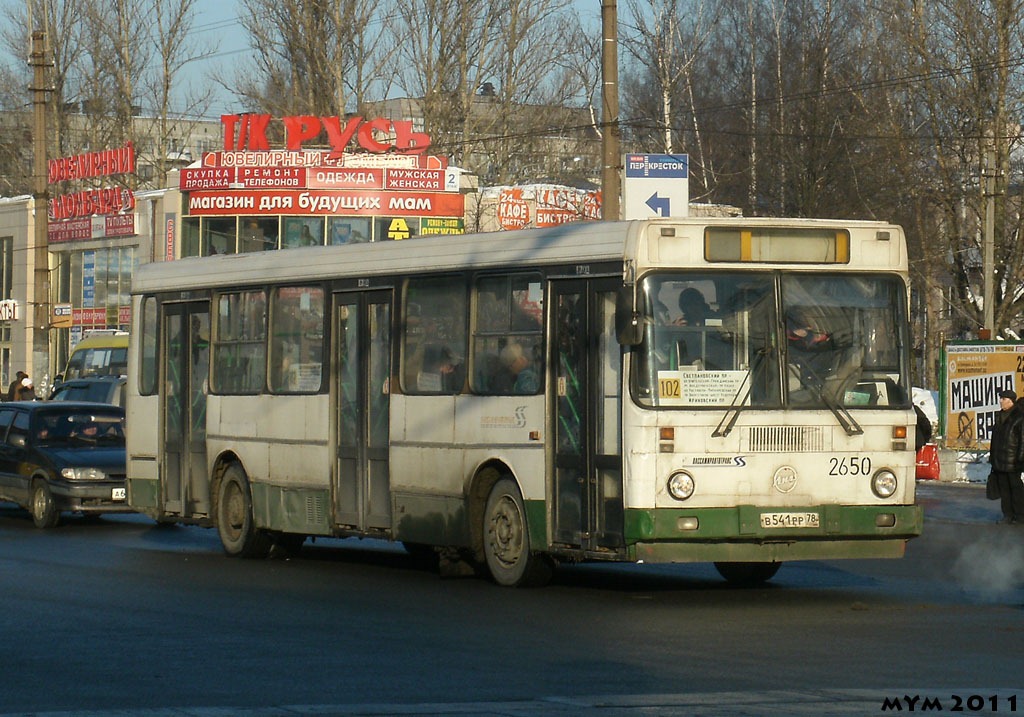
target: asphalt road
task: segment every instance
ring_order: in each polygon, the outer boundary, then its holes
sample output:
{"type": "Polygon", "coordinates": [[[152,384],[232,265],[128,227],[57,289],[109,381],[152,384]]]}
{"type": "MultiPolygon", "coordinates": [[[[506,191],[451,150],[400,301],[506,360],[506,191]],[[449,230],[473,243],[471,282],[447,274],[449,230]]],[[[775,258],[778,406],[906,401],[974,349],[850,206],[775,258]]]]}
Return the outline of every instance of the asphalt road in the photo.
{"type": "Polygon", "coordinates": [[[985,500],[980,485],[920,483],[918,496],[926,511],[925,535],[910,543],[905,559],[889,561],[808,561],[786,565],[768,587],[733,590],[707,565],[587,565],[560,569],[550,587],[510,591],[476,578],[441,579],[393,545],[372,541],[319,540],[293,560],[245,561],[224,558],[213,530],[160,527],[141,516],[111,516],[97,521],[69,520],[52,532],[36,531],[27,516],[6,503],[0,507],[0,717],[31,714],[49,717],[355,715],[851,715],[943,710],[987,714],[1024,712],[1024,527],[997,525],[998,505],[985,500]]]}

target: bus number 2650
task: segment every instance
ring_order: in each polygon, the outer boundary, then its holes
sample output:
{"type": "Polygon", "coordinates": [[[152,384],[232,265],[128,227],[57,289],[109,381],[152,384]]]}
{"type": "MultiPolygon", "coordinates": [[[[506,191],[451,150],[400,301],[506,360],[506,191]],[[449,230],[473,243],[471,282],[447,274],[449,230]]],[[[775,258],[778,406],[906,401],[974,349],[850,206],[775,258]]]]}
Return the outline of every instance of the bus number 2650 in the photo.
{"type": "Polygon", "coordinates": [[[855,456],[847,457],[834,457],[829,458],[829,475],[833,476],[862,475],[867,475],[871,473],[871,459],[868,457],[859,457],[855,456]]]}

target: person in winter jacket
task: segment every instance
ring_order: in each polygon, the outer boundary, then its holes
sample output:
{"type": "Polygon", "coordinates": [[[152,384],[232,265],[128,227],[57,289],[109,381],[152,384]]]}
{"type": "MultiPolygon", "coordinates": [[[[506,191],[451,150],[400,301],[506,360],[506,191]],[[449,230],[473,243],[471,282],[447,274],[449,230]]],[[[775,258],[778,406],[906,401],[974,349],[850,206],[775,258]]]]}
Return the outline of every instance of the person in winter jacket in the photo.
{"type": "Polygon", "coordinates": [[[999,393],[1000,412],[997,414],[990,441],[989,461],[992,466],[992,476],[997,484],[1003,517],[1000,522],[1024,524],[1024,485],[1021,474],[1024,469],[1024,408],[1017,406],[1017,396],[1012,390],[1005,390],[999,393]]]}

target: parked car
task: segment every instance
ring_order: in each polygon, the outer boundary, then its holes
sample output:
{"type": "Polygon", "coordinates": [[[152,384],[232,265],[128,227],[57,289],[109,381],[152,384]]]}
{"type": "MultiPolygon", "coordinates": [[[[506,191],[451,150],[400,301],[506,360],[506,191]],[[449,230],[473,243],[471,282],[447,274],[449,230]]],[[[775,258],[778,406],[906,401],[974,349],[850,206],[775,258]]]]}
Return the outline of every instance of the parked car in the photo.
{"type": "Polygon", "coordinates": [[[74,379],[66,381],[54,387],[49,399],[53,401],[81,401],[107,403],[125,407],[125,390],[126,378],[122,376],[105,376],[99,377],[74,379]]]}
{"type": "Polygon", "coordinates": [[[124,426],[125,410],[119,406],[69,401],[48,402],[12,402],[0,404],[0,500],[15,502],[29,511],[37,528],[51,528],[57,525],[63,510],[88,514],[131,512],[126,500],[126,456],[124,426]]]}

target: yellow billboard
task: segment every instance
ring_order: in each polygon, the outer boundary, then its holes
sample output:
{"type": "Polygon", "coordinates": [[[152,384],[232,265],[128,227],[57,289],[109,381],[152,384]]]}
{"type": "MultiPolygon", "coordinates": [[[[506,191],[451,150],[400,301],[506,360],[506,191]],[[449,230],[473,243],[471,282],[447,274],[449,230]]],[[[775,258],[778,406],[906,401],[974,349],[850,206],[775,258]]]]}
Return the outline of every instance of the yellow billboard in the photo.
{"type": "Polygon", "coordinates": [[[987,451],[996,416],[1000,410],[998,394],[1007,389],[1021,395],[1024,384],[1024,344],[973,341],[960,343],[952,342],[945,344],[943,355],[942,414],[946,448],[973,451],[987,451]]]}

